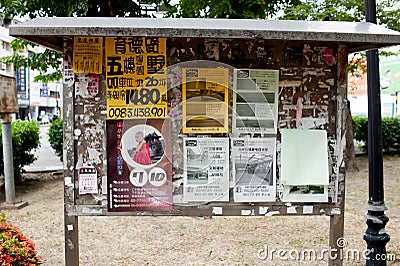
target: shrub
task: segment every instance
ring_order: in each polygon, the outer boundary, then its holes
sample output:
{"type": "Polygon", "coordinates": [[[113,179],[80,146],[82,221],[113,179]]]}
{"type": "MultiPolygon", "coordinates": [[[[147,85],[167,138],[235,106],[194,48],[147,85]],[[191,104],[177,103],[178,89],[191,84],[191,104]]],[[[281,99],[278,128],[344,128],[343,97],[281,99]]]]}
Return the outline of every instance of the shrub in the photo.
{"type": "MultiPolygon", "coordinates": [[[[13,154],[14,176],[16,180],[20,179],[22,175],[22,170],[23,166],[32,164],[37,158],[33,153],[36,149],[40,147],[39,136],[39,124],[35,121],[16,121],[11,123],[12,141],[13,154]]],[[[4,175],[4,163],[3,152],[2,133],[0,130],[0,152],[1,150],[0,159],[0,173],[4,175]]]]}
{"type": "MultiPolygon", "coordinates": [[[[384,117],[382,120],[382,146],[384,151],[387,152],[395,150],[400,151],[400,119],[396,118],[384,117]]],[[[354,138],[355,140],[364,142],[366,144],[362,148],[367,152],[368,146],[368,118],[364,117],[353,117],[353,124],[354,138]]]]}
{"type": "Polygon", "coordinates": [[[7,224],[4,213],[0,214],[0,259],[1,265],[7,266],[18,265],[38,265],[42,264],[42,258],[39,256],[37,254],[34,243],[27,238],[22,234],[18,228],[10,224],[7,224]]]}
{"type": "Polygon", "coordinates": [[[58,119],[53,120],[50,126],[48,134],[49,138],[50,145],[54,150],[56,154],[60,159],[62,162],[63,160],[63,122],[61,118],[56,118],[58,119]]]}

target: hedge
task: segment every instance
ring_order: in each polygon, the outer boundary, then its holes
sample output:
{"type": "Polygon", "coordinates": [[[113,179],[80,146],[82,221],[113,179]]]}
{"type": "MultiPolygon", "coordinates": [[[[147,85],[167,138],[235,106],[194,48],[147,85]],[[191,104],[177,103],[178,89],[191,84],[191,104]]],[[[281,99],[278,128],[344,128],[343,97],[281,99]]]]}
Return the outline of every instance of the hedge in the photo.
{"type": "MultiPolygon", "coordinates": [[[[384,152],[400,152],[400,118],[383,117],[382,120],[382,143],[384,152]]],[[[354,139],[364,143],[362,147],[363,150],[366,151],[368,150],[368,117],[352,117],[353,125],[354,139]]]]}
{"type": "Polygon", "coordinates": [[[57,118],[51,122],[48,134],[49,138],[50,145],[53,149],[58,157],[59,157],[62,162],[63,160],[63,121],[61,118],[57,118]]]}
{"type": "MultiPolygon", "coordinates": [[[[22,170],[23,166],[32,164],[37,158],[34,154],[35,150],[40,147],[39,134],[39,124],[35,121],[16,121],[11,123],[12,144],[13,154],[14,176],[15,180],[20,180],[22,174],[22,170]]],[[[0,132],[0,175],[4,175],[4,163],[3,152],[2,133],[2,129],[0,132]]]]}

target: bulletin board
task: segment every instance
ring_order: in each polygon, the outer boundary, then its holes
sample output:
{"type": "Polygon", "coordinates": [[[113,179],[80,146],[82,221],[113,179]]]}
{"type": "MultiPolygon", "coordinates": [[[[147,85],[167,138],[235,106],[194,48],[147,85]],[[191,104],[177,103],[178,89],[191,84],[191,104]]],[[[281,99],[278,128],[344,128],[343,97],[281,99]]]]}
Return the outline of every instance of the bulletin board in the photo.
{"type": "Polygon", "coordinates": [[[147,37],[143,36],[121,37],[82,37],[64,38],[64,94],[72,95],[73,119],[64,122],[73,129],[66,134],[68,162],[74,162],[70,180],[66,178],[67,198],[73,203],[71,211],[76,215],[185,215],[189,216],[252,215],[342,215],[345,175],[343,167],[345,96],[343,70],[337,66],[348,61],[345,46],[334,44],[306,43],[297,41],[285,42],[266,40],[147,37]],[[94,67],[102,64],[100,73],[94,67]]]}

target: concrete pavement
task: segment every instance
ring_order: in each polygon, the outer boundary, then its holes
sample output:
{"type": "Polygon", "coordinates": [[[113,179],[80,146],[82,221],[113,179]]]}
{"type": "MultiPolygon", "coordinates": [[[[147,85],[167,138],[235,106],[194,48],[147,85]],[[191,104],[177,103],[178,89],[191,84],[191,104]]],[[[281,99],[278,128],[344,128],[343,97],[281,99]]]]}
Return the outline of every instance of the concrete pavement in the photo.
{"type": "Polygon", "coordinates": [[[48,135],[49,125],[40,125],[40,140],[41,146],[35,153],[35,155],[38,159],[34,163],[30,165],[24,166],[24,170],[29,173],[30,172],[49,172],[62,171],[63,167],[63,163],[61,161],[57,156],[54,151],[51,147],[49,141],[48,142],[49,137],[48,135]]]}

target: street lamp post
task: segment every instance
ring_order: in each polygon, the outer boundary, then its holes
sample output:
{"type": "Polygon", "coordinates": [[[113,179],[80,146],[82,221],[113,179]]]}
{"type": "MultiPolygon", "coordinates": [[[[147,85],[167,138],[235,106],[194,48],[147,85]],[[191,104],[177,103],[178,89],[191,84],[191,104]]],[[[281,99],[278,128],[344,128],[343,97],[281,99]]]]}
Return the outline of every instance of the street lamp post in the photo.
{"type": "MultiPolygon", "coordinates": [[[[369,172],[369,199],[366,208],[368,212],[365,218],[367,225],[367,229],[363,237],[367,244],[366,261],[367,266],[387,265],[386,260],[386,243],[391,239],[385,230],[385,226],[389,219],[384,213],[387,209],[384,203],[383,172],[382,135],[381,106],[380,98],[379,65],[378,50],[371,50],[367,52],[368,111],[368,150],[369,172]]],[[[376,24],[376,4],[375,0],[365,0],[366,21],[376,24]]]]}

